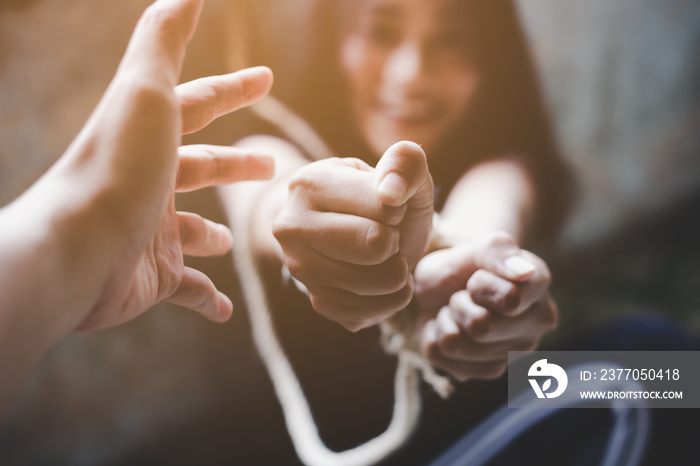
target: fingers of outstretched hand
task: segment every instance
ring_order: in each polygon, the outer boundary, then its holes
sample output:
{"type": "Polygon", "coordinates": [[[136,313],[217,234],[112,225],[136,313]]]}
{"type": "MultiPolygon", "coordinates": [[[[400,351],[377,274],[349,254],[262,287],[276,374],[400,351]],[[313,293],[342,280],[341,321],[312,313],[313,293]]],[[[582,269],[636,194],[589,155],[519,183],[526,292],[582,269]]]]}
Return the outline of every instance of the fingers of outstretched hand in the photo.
{"type": "Polygon", "coordinates": [[[374,183],[377,197],[384,203],[391,206],[399,206],[410,200],[413,207],[427,207],[432,206],[433,192],[433,183],[429,172],[425,153],[419,145],[408,141],[401,141],[393,145],[386,151],[377,164],[374,174],[374,183]]]}
{"type": "Polygon", "coordinates": [[[146,9],[140,20],[132,36],[117,76],[148,80],[154,85],[163,87],[170,91],[177,84],[185,54],[185,48],[194,33],[204,0],[158,0],[146,9]]]}
{"type": "Polygon", "coordinates": [[[306,211],[300,213],[294,210],[283,210],[276,217],[273,226],[273,233],[288,257],[303,254],[309,248],[331,259],[358,265],[375,265],[383,263],[399,251],[399,229],[366,218],[338,213],[306,211]]]}
{"type": "Polygon", "coordinates": [[[182,114],[182,133],[186,134],[200,130],[217,118],[221,116],[252,104],[267,94],[272,86],[273,78],[272,73],[269,68],[262,66],[242,70],[229,74],[202,78],[178,86],[175,91],[180,102],[182,114]]]}
{"type": "Polygon", "coordinates": [[[224,322],[228,320],[232,314],[233,308],[231,300],[225,295],[217,290],[212,281],[203,273],[197,270],[185,266],[180,285],[170,297],[165,300],[168,302],[191,309],[201,314],[208,319],[215,322],[224,322]]]}
{"type": "Polygon", "coordinates": [[[323,316],[340,324],[350,331],[354,332],[374,325],[408,306],[412,297],[413,285],[412,279],[409,275],[409,280],[402,289],[394,293],[377,296],[360,296],[345,290],[334,288],[319,287],[310,291],[310,300],[314,309],[323,316]]]}
{"type": "Polygon", "coordinates": [[[269,155],[255,154],[243,149],[226,146],[202,145],[189,145],[178,148],[179,162],[175,188],[176,192],[186,192],[213,186],[247,180],[260,180],[272,178],[274,172],[274,159],[269,155]]]}
{"type": "Polygon", "coordinates": [[[402,219],[406,211],[406,206],[392,207],[381,202],[375,194],[374,190],[372,168],[360,160],[352,158],[331,158],[306,165],[297,171],[289,182],[289,196],[290,202],[311,210],[349,214],[374,220],[389,225],[397,225],[402,219]]]}
{"type": "Polygon", "coordinates": [[[233,240],[231,232],[225,225],[215,223],[203,218],[199,215],[187,212],[177,212],[182,250],[183,254],[194,256],[216,256],[225,254],[231,249],[233,240]]]}

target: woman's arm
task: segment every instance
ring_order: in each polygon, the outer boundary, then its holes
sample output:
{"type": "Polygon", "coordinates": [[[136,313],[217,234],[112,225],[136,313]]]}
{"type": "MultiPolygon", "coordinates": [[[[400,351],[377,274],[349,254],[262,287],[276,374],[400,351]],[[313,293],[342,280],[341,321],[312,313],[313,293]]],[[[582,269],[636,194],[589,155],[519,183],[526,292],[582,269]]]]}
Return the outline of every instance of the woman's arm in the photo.
{"type": "Polygon", "coordinates": [[[516,157],[502,157],[481,163],[468,171],[461,177],[449,194],[440,215],[440,233],[444,235],[448,244],[456,244],[472,239],[489,232],[504,231],[510,234],[518,243],[522,240],[531,224],[533,216],[535,192],[531,176],[520,159],[516,157]]]}

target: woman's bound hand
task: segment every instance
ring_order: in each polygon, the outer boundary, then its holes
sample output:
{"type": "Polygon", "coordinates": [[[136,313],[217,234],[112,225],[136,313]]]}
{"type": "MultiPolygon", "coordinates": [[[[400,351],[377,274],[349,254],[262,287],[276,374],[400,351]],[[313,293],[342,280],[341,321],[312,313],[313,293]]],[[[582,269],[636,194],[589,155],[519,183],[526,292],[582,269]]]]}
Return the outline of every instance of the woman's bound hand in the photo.
{"type": "Polygon", "coordinates": [[[508,234],[499,232],[484,235],[466,243],[426,255],[418,264],[415,271],[415,298],[419,311],[419,337],[423,354],[434,365],[446,371],[460,381],[476,378],[488,379],[498,377],[505,371],[508,361],[508,351],[530,351],[536,348],[542,335],[556,326],[558,313],[556,306],[548,292],[551,278],[547,265],[537,256],[520,248],[508,234]]]}
{"type": "Polygon", "coordinates": [[[413,295],[412,270],[425,250],[431,227],[433,207],[433,186],[424,151],[416,144],[403,141],[389,148],[374,169],[360,160],[352,158],[322,160],[308,165],[299,170],[290,181],[288,199],[274,221],[273,231],[284,252],[284,261],[291,273],[308,288],[312,305],[317,312],[353,331],[373,325],[407,306],[413,295]]]}

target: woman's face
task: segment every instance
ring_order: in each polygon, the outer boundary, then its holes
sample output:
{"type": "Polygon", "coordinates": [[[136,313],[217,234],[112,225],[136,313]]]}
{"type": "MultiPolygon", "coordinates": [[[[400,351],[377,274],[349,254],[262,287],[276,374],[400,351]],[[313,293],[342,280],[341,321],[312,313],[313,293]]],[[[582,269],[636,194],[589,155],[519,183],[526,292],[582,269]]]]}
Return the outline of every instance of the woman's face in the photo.
{"type": "Polygon", "coordinates": [[[349,79],[355,115],[364,138],[379,157],[391,144],[401,140],[410,140],[422,144],[428,153],[453,126],[465,111],[476,89],[478,78],[474,65],[465,47],[467,30],[454,10],[455,0],[369,0],[363,5],[342,44],[342,66],[349,79]]]}

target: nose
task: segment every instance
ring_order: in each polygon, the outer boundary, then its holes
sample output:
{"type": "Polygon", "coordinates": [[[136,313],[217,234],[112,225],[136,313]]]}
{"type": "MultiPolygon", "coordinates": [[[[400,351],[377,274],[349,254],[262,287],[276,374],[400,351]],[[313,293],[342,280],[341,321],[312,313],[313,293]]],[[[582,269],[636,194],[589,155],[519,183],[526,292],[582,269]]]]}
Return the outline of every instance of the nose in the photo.
{"type": "Polygon", "coordinates": [[[383,76],[384,83],[394,86],[406,86],[418,83],[425,76],[425,59],[418,45],[411,43],[405,43],[395,49],[389,56],[385,64],[383,71],[383,76]]]}

